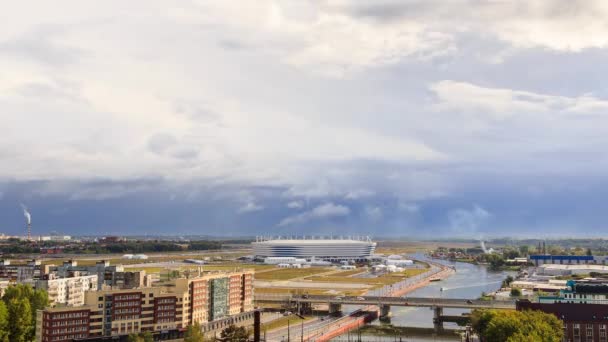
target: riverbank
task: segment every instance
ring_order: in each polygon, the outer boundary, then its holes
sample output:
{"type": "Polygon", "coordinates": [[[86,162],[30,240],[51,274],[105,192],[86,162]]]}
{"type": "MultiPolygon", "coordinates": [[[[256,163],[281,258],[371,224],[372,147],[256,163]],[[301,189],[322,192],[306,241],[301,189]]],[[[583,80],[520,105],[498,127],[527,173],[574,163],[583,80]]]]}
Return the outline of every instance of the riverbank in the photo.
{"type": "MultiPolygon", "coordinates": [[[[430,267],[429,271],[425,273],[399,283],[391,285],[381,289],[371,290],[365,293],[371,295],[377,295],[395,297],[400,297],[428,285],[433,280],[437,279],[442,280],[454,274],[455,271],[453,267],[430,261],[425,261],[430,267]]],[[[377,318],[379,314],[379,308],[376,306],[367,306],[361,310],[367,313],[362,316],[352,317],[345,317],[338,323],[331,325],[321,334],[315,334],[308,336],[305,340],[313,340],[319,342],[329,341],[333,338],[346,334],[361,327],[377,318]]]]}
{"type": "Polygon", "coordinates": [[[450,338],[459,339],[460,335],[458,331],[454,330],[445,330],[437,333],[433,328],[411,327],[399,327],[391,325],[366,325],[359,328],[357,332],[363,335],[368,335],[385,337],[386,336],[409,337],[407,336],[425,337],[432,336],[450,338]]]}

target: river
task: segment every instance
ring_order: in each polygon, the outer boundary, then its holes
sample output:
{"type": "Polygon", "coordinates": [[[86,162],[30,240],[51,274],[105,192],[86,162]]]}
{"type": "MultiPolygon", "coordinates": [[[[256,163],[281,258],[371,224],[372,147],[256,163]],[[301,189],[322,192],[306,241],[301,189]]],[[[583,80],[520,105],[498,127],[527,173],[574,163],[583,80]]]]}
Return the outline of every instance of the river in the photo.
{"type": "MultiPolygon", "coordinates": [[[[463,263],[432,260],[455,266],[456,273],[440,282],[433,282],[426,286],[409,293],[407,297],[453,298],[476,299],[484,292],[491,292],[499,289],[503,280],[509,275],[514,275],[514,272],[498,272],[488,271],[486,266],[463,263]]],[[[428,308],[402,307],[395,306],[390,308],[392,313],[391,323],[396,326],[433,328],[433,311],[428,308]]],[[[450,339],[427,337],[408,337],[405,341],[455,341],[450,339]]],[[[470,311],[463,309],[444,309],[444,315],[458,315],[470,311]]],[[[394,338],[381,338],[367,335],[362,341],[394,341],[394,338]]],[[[454,329],[458,326],[454,323],[444,323],[445,329],[454,329]]],[[[425,256],[415,255],[414,259],[425,260],[425,256]]],[[[342,341],[345,336],[341,336],[335,341],[342,341]]],[[[371,324],[382,324],[376,321],[371,324]]]]}

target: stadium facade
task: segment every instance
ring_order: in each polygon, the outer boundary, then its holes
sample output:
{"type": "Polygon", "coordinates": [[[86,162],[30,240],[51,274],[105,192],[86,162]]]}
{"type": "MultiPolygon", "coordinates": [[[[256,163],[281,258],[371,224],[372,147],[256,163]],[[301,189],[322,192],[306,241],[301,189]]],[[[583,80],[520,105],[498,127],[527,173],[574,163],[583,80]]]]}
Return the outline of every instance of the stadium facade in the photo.
{"type": "Polygon", "coordinates": [[[255,242],[252,242],[253,252],[255,256],[260,258],[277,257],[287,257],[304,258],[310,260],[318,259],[330,261],[351,260],[367,260],[375,253],[376,244],[369,237],[365,237],[313,238],[273,237],[257,237],[255,242]]]}

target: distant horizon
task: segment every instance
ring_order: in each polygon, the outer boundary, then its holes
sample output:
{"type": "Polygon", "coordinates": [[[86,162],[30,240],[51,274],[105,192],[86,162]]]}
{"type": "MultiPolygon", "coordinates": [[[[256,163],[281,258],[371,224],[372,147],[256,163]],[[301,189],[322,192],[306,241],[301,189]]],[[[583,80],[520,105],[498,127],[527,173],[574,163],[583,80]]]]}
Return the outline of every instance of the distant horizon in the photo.
{"type": "MultiPolygon", "coordinates": [[[[517,241],[530,240],[543,241],[566,240],[608,240],[608,237],[596,236],[566,235],[556,235],[540,237],[532,235],[528,236],[509,236],[493,235],[480,238],[468,236],[444,236],[434,237],[414,236],[380,235],[350,234],[346,233],[341,235],[333,235],[334,239],[339,237],[346,238],[359,236],[363,237],[368,236],[375,241],[391,241],[391,240],[403,242],[430,242],[434,241],[439,242],[443,241],[450,242],[473,242],[501,240],[512,240],[517,241]]],[[[255,241],[257,235],[220,235],[198,234],[115,234],[88,235],[84,234],[75,235],[73,234],[67,234],[33,233],[32,237],[47,236],[64,236],[68,235],[73,238],[101,238],[111,236],[126,238],[153,238],[157,237],[171,239],[186,239],[193,238],[212,239],[241,240],[245,239],[255,241]]],[[[304,237],[301,235],[279,235],[283,238],[294,238],[299,239],[304,237]]],[[[10,234],[0,231],[0,233],[6,236],[25,237],[25,234],[10,234]]],[[[319,235],[315,234],[314,237],[318,239],[333,237],[330,235],[319,235]]],[[[271,236],[278,238],[279,234],[271,236]]],[[[312,235],[306,235],[309,239],[312,235]]]]}

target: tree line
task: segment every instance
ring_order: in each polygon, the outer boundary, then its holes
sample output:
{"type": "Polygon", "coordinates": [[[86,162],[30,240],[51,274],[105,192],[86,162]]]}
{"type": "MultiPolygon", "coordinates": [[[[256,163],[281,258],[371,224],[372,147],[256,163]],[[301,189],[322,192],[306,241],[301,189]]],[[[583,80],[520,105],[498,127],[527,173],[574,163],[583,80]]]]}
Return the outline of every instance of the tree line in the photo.
{"type": "Polygon", "coordinates": [[[135,253],[158,252],[168,252],[189,250],[192,251],[221,249],[224,243],[223,241],[211,241],[207,240],[184,242],[162,241],[156,240],[150,241],[146,240],[136,241],[127,241],[103,244],[95,242],[85,242],[81,243],[67,242],[47,242],[34,243],[17,239],[10,239],[0,246],[0,252],[7,254],[32,254],[41,252],[41,248],[48,247],[61,247],[65,253],[84,254],[135,253]]]}
{"type": "MultiPolygon", "coordinates": [[[[232,325],[226,328],[221,332],[219,337],[207,338],[203,334],[199,322],[192,325],[189,325],[185,334],[183,341],[187,342],[247,342],[249,339],[249,331],[245,328],[232,325]]],[[[154,340],[153,335],[149,332],[142,333],[134,333],[128,336],[128,342],[153,342],[154,340]]]]}

